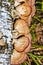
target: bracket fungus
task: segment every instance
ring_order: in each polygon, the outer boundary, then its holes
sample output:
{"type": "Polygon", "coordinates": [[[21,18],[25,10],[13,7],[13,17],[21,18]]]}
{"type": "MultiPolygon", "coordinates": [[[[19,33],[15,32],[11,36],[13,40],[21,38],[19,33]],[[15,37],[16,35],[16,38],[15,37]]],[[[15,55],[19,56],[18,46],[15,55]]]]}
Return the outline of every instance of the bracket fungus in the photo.
{"type": "Polygon", "coordinates": [[[13,26],[12,34],[13,42],[12,40],[12,45],[14,45],[13,48],[13,52],[11,56],[11,63],[12,65],[16,65],[22,63],[26,60],[28,56],[27,57],[27,52],[30,52],[31,44],[32,39],[31,34],[29,29],[30,23],[31,25],[32,18],[35,14],[35,0],[15,0],[13,4],[15,6],[13,7],[12,5],[11,14],[11,15],[14,21],[13,26]]]}

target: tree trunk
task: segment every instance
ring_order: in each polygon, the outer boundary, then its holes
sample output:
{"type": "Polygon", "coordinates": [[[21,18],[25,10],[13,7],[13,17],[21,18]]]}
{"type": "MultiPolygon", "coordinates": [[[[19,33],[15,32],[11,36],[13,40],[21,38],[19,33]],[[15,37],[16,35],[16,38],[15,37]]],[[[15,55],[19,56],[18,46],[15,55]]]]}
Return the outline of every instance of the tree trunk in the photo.
{"type": "Polygon", "coordinates": [[[7,47],[5,48],[5,52],[4,53],[0,53],[0,65],[10,65],[10,58],[12,46],[11,44],[12,40],[11,41],[12,37],[11,33],[12,27],[12,20],[10,16],[10,13],[8,9],[9,9],[10,3],[9,4],[8,0],[0,0],[0,26],[1,24],[0,28],[0,32],[4,33],[3,34],[3,38],[6,43],[7,47]]]}

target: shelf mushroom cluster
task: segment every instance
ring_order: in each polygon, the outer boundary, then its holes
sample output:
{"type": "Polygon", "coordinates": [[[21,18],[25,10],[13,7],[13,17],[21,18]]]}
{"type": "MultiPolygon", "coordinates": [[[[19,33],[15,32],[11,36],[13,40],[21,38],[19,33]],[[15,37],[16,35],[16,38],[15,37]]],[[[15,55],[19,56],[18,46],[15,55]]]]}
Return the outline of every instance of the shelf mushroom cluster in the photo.
{"type": "Polygon", "coordinates": [[[29,28],[30,24],[31,24],[32,18],[35,14],[35,0],[14,0],[14,5],[12,5],[11,14],[12,17],[14,21],[13,26],[12,35],[13,39],[12,43],[13,47],[13,52],[11,56],[11,64],[14,65],[19,64],[23,62],[27,59],[28,55],[27,57],[27,52],[30,52],[31,44],[32,39],[29,28]]]}

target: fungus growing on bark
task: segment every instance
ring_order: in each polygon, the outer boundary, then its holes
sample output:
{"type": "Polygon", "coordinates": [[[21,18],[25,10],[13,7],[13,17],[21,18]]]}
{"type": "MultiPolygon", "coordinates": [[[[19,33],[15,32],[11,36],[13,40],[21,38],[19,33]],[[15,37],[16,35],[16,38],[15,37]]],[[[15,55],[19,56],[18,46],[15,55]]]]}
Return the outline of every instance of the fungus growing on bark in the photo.
{"type": "Polygon", "coordinates": [[[15,0],[14,7],[11,7],[14,9],[11,9],[11,15],[14,21],[12,33],[13,41],[12,40],[12,45],[14,45],[14,48],[12,49],[14,49],[12,54],[11,57],[11,64],[14,65],[23,63],[27,58],[28,56],[27,57],[27,52],[30,52],[31,44],[32,37],[31,36],[29,28],[30,25],[32,20],[32,16],[36,15],[35,14],[35,0],[15,0]],[[14,8],[15,6],[15,10],[14,8]],[[16,19],[16,20],[15,21],[15,19],[16,19]]]}

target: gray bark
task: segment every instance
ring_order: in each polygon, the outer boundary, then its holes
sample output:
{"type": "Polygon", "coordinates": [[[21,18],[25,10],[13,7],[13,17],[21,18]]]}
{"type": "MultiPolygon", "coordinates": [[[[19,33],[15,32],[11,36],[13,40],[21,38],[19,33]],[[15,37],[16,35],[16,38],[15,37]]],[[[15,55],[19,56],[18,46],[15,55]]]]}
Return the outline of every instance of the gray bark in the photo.
{"type": "Polygon", "coordinates": [[[12,20],[10,16],[9,8],[10,4],[8,1],[9,0],[0,0],[0,24],[1,22],[0,30],[3,34],[3,38],[6,43],[7,46],[8,44],[8,48],[5,49],[7,49],[6,53],[5,51],[3,55],[3,53],[0,53],[0,65],[10,65],[10,59],[12,47],[11,42],[12,42],[11,38],[12,40],[12,33],[11,35],[12,25],[12,20]]]}

